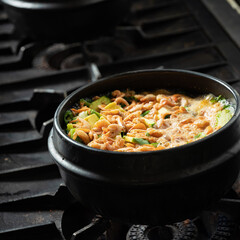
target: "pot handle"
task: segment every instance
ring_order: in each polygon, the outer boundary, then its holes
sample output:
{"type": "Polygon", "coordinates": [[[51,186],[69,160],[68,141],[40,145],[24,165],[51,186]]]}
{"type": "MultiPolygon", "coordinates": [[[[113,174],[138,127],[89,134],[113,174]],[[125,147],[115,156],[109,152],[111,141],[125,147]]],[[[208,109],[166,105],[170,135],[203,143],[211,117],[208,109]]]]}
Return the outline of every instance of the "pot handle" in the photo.
{"type": "Polygon", "coordinates": [[[101,74],[97,66],[93,61],[92,63],[92,60],[89,55],[86,47],[86,43],[83,42],[81,45],[81,47],[82,53],[85,59],[87,68],[89,72],[89,75],[91,82],[96,82],[97,80],[101,78],[101,74]]]}
{"type": "Polygon", "coordinates": [[[91,82],[95,82],[99,79],[100,79],[102,75],[101,74],[99,70],[99,69],[95,63],[90,62],[89,64],[88,62],[88,71],[89,69],[90,78],[91,82]]]}

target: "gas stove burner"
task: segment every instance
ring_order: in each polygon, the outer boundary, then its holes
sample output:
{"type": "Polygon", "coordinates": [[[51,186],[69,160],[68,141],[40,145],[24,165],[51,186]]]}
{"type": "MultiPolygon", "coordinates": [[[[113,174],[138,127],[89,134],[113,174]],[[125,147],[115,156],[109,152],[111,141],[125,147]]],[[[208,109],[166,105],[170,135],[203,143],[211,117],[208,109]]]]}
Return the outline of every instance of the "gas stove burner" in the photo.
{"type": "Polygon", "coordinates": [[[218,218],[217,222],[217,226],[216,230],[211,237],[210,240],[230,240],[232,237],[233,233],[235,229],[235,225],[233,221],[229,218],[228,217],[223,215],[219,215],[218,218]]]}
{"type": "Polygon", "coordinates": [[[33,65],[38,68],[50,70],[60,70],[80,68],[86,65],[88,61],[98,64],[98,65],[112,63],[112,58],[107,52],[101,51],[97,51],[89,52],[86,48],[84,55],[82,52],[83,47],[81,43],[75,43],[69,44],[59,43],[50,46],[46,49],[41,52],[35,57],[33,61],[33,65]],[[87,55],[87,60],[85,55],[87,55]]]}
{"type": "Polygon", "coordinates": [[[81,52],[81,44],[70,44],[59,43],[51,45],[44,50],[39,53],[34,59],[33,61],[33,65],[38,68],[50,70],[50,69],[55,70],[57,70],[69,68],[73,68],[77,65],[79,66],[83,66],[84,64],[83,55],[81,52]],[[70,61],[71,65],[68,65],[70,61]]]}
{"type": "Polygon", "coordinates": [[[185,220],[185,221],[173,224],[173,225],[160,226],[156,226],[152,227],[145,225],[133,225],[130,229],[127,234],[127,240],[196,240],[198,235],[197,227],[195,225],[192,220],[185,220]]]}

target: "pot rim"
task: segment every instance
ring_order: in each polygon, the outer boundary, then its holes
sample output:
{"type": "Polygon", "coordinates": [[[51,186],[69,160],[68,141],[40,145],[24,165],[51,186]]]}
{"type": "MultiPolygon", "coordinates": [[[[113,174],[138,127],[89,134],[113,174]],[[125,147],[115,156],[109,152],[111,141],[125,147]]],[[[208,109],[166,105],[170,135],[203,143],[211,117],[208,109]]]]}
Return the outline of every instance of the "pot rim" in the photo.
{"type": "Polygon", "coordinates": [[[90,5],[95,4],[102,2],[108,2],[112,0],[80,0],[62,1],[58,1],[54,0],[50,1],[45,1],[45,2],[41,0],[36,2],[37,1],[23,0],[1,0],[5,5],[10,6],[15,8],[33,10],[54,10],[58,9],[60,10],[73,9],[77,7],[82,7],[90,5]]]}
{"type": "Polygon", "coordinates": [[[173,152],[174,151],[178,151],[195,145],[207,140],[212,137],[219,134],[225,130],[229,126],[239,118],[240,112],[240,97],[238,93],[235,89],[225,82],[219,79],[209,75],[197,72],[187,70],[175,69],[150,69],[146,70],[142,70],[130,71],[122,73],[112,75],[101,79],[96,82],[92,82],[77,89],[61,102],[56,111],[54,116],[54,120],[53,124],[55,128],[59,135],[60,134],[61,138],[77,147],[81,147],[87,150],[93,151],[98,153],[102,153],[111,155],[113,154],[126,156],[131,155],[150,155],[154,153],[164,152],[169,151],[173,152]],[[68,137],[64,130],[60,127],[59,115],[64,105],[76,94],[80,91],[97,83],[102,82],[111,78],[113,78],[131,75],[145,73],[150,73],[153,72],[169,72],[186,73],[192,75],[199,76],[210,79],[216,82],[229,90],[233,95],[236,102],[235,111],[232,117],[229,122],[215,132],[205,137],[193,142],[179,146],[171,148],[160,150],[155,151],[139,152],[119,152],[104,150],[99,149],[90,147],[84,144],[78,142],[68,137]]]}

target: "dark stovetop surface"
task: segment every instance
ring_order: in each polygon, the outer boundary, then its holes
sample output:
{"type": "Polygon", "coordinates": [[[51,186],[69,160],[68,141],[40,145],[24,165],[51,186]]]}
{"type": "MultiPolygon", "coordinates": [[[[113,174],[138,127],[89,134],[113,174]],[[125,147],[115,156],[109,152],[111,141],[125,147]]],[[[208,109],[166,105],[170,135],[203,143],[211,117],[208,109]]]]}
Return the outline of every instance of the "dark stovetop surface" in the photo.
{"type": "MultiPolygon", "coordinates": [[[[0,180],[0,239],[63,239],[61,232],[61,219],[64,211],[73,204],[74,200],[62,183],[58,170],[49,155],[46,142],[52,123],[51,119],[58,104],[70,93],[77,88],[82,86],[90,81],[88,67],[81,51],[81,43],[64,43],[32,42],[26,39],[22,40],[17,38],[14,33],[14,28],[3,9],[0,7],[0,180]]],[[[209,74],[224,80],[240,91],[240,50],[237,45],[200,0],[134,0],[131,13],[127,20],[117,27],[113,37],[104,37],[84,43],[85,50],[98,67],[103,77],[120,72],[132,70],[152,68],[177,68],[193,70],[209,74]]],[[[239,209],[240,183],[236,182],[234,187],[235,191],[231,191],[223,202],[231,209],[239,209]]],[[[207,231],[203,231],[197,236],[201,240],[209,239],[207,231]]],[[[233,240],[240,238],[239,233],[233,240]]]]}

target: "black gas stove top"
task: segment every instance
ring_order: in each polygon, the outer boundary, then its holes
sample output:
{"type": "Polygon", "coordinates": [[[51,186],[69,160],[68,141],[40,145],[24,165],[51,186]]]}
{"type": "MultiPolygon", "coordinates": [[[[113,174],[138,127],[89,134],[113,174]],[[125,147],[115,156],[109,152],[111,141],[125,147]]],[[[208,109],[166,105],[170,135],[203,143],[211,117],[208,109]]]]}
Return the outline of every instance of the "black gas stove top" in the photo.
{"type": "MultiPolygon", "coordinates": [[[[240,92],[240,51],[237,33],[233,36],[226,26],[219,21],[219,11],[215,12],[214,7],[206,1],[190,0],[134,0],[130,16],[117,27],[113,36],[103,37],[82,43],[33,42],[28,39],[20,39],[15,35],[13,26],[9,21],[4,9],[0,7],[0,182],[0,239],[50,239],[59,240],[70,239],[73,232],[73,239],[143,240],[147,239],[202,240],[235,240],[240,239],[240,181],[236,182],[233,188],[216,207],[216,211],[206,212],[192,220],[188,220],[168,226],[155,227],[123,224],[108,221],[94,214],[77,203],[62,183],[58,170],[49,155],[47,148],[47,138],[52,125],[52,117],[57,106],[69,93],[91,81],[91,73],[89,67],[89,61],[94,62],[98,68],[102,77],[121,72],[140,69],[161,68],[175,68],[193,70],[213,75],[229,83],[240,92]]],[[[225,12],[234,11],[224,0],[225,12]]],[[[235,15],[234,22],[238,21],[235,15]]]]}

